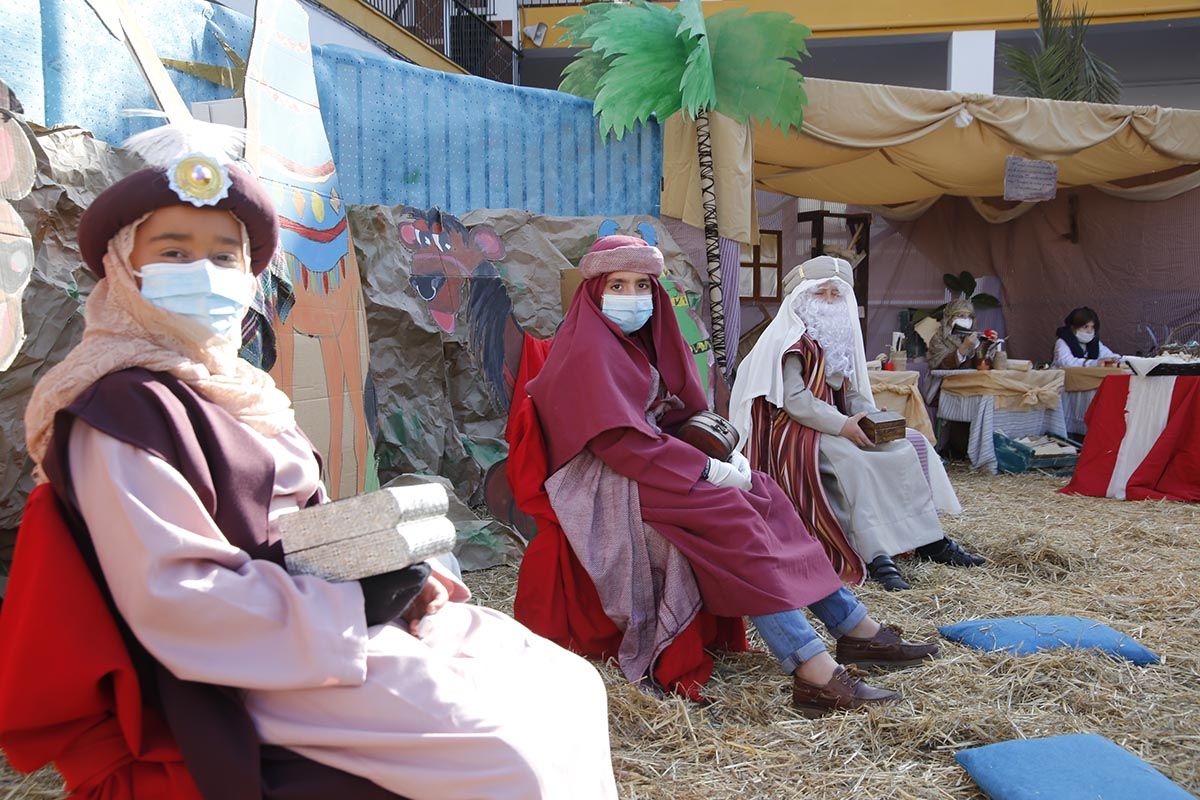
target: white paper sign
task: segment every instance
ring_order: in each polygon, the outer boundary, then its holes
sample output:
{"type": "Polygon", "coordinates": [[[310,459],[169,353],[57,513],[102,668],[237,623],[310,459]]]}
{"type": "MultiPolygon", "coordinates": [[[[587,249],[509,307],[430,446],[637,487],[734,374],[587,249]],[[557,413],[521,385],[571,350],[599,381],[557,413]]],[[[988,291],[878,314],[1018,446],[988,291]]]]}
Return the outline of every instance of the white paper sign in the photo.
{"type": "Polygon", "coordinates": [[[1056,195],[1057,173],[1057,164],[1047,161],[1027,159],[1016,156],[1007,156],[1004,183],[1004,199],[1011,201],[1037,201],[1053,199],[1056,195]]]}

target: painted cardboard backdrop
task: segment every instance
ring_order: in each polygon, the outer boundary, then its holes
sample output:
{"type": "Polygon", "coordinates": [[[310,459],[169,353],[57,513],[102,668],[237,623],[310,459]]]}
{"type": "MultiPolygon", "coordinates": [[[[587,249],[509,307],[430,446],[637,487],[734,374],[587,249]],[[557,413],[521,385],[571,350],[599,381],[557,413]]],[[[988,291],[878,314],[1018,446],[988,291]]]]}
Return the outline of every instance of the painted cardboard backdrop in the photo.
{"type": "Polygon", "coordinates": [[[0,80],[0,372],[8,368],[15,358],[25,336],[21,299],[29,280],[33,264],[33,251],[30,233],[9,201],[18,200],[28,194],[33,185],[36,167],[31,133],[19,113],[20,107],[5,85],[0,80]]]}
{"type": "Polygon", "coordinates": [[[50,131],[37,129],[33,144],[38,171],[32,191],[12,204],[32,236],[33,268],[22,302],[27,337],[11,366],[0,374],[0,528],[16,528],[25,499],[33,488],[32,467],[25,446],[24,411],[35,382],[52,366],[62,360],[83,334],[83,303],[96,281],[82,263],[75,237],[79,217],[99,192],[128,172],[132,165],[128,159],[81,129],[69,128],[50,131]]]}
{"type": "MultiPolygon", "coordinates": [[[[311,47],[321,111],[346,203],[435,206],[460,214],[476,208],[516,207],[553,215],[658,215],[662,170],[662,135],[657,125],[643,126],[620,141],[599,138],[589,101],[558,92],[499,84],[471,76],[452,75],[339,46],[311,47]]],[[[152,123],[122,116],[125,109],[154,107],[154,98],[124,43],[118,40],[84,0],[2,0],[0,8],[0,75],[22,98],[29,121],[45,125],[78,124],[112,145],[152,123]]],[[[153,44],[160,57],[220,67],[231,66],[217,35],[243,59],[249,58],[253,19],[207,0],[124,0],[145,29],[154,31],[153,44]]],[[[198,76],[170,69],[171,79],[187,103],[231,98],[234,92],[198,76]]]]}
{"type": "Polygon", "coordinates": [[[377,440],[381,481],[403,472],[439,473],[452,479],[462,496],[477,503],[483,472],[507,453],[503,432],[522,337],[527,333],[542,338],[552,336],[563,316],[561,283],[602,230],[655,236],[667,262],[669,289],[676,294],[676,309],[705,373],[710,363],[706,334],[696,313],[701,289],[700,276],[655,219],[648,217],[550,217],[513,210],[478,210],[459,218],[433,210],[394,206],[363,206],[350,208],[350,220],[363,278],[371,345],[371,368],[377,392],[377,440]]]}
{"type": "Polygon", "coordinates": [[[325,457],[325,481],[332,498],[344,497],[379,487],[364,403],[368,378],[366,331],[358,269],[350,240],[346,210],[320,114],[309,43],[307,13],[293,0],[258,0],[245,83],[247,133],[246,156],[277,205],[281,229],[280,247],[290,270],[295,302],[288,316],[276,325],[277,358],[271,374],[293,400],[299,424],[325,457]]]}

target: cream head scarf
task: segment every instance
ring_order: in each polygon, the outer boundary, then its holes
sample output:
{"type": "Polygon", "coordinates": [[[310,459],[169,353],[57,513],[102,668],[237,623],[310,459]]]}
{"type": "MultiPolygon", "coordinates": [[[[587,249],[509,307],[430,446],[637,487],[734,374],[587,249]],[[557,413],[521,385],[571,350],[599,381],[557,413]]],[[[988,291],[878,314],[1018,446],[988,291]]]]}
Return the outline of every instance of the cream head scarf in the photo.
{"type": "Polygon", "coordinates": [[[751,430],[751,408],[756,397],[765,397],[772,405],[783,407],[784,390],[782,362],[784,352],[801,338],[808,329],[798,310],[803,296],[824,284],[832,282],[839,288],[840,302],[852,320],[853,350],[853,368],[846,378],[858,392],[873,402],[867,370],[861,329],[858,323],[858,306],[853,290],[853,273],[850,264],[842,259],[829,256],[820,256],[802,263],[784,279],[788,292],[777,315],[763,332],[752,350],[739,366],[730,401],[730,420],[740,435],[740,448],[749,441],[751,430]]]}
{"type": "MultiPolygon", "coordinates": [[[[103,260],[105,272],[86,302],[83,339],[62,362],[46,373],[36,385],[25,413],[27,447],[35,463],[38,482],[45,482],[40,468],[51,442],[54,416],[98,380],[108,374],[133,367],[169,373],[261,434],[272,436],[294,427],[295,421],[289,398],[275,386],[271,376],[238,357],[241,333],[240,324],[224,338],[195,322],[154,306],[139,293],[130,259],[137,228],[147,219],[149,214],[122,229],[111,240],[103,260]]],[[[243,246],[248,248],[248,239],[243,228],[243,246]]]]}

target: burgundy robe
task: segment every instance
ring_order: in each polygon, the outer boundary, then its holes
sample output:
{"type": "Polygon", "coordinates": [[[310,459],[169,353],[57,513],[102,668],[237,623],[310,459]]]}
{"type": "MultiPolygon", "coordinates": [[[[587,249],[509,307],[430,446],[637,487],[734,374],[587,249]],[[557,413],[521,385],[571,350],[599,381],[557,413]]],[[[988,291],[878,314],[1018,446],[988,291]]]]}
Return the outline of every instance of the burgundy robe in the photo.
{"type": "Polygon", "coordinates": [[[689,558],[707,611],[722,616],[762,615],[804,607],[835,592],[842,584],[819,543],[809,533],[788,499],[770,477],[756,472],[751,491],[716,486],[700,478],[708,457],[672,435],[680,424],[707,406],[691,353],[679,332],[668,294],[654,282],[655,309],[650,321],[637,333],[626,337],[599,309],[605,281],[603,275],[582,285],[559,331],[542,372],[528,385],[549,449],[552,470],[557,470],[586,447],[615,471],[637,482],[643,519],[689,558]],[[651,364],[660,372],[663,392],[675,407],[662,417],[660,430],[646,418],[645,407],[652,379],[651,364]]]}

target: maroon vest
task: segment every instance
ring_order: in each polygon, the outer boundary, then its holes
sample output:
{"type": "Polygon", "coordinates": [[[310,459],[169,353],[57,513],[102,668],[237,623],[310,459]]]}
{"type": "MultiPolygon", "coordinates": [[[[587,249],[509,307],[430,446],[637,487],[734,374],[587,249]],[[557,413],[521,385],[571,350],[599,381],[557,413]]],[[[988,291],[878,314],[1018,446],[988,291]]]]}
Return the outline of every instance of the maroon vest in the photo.
{"type": "Polygon", "coordinates": [[[53,442],[42,465],[60,500],[71,532],[118,624],[138,673],[145,702],[162,710],[200,792],[210,800],[315,800],[336,797],[370,800],[393,799],[397,796],[369,781],[308,760],[282,748],[262,746],[236,689],[178,679],[156,661],[137,641],[115,607],[98,562],[94,545],[76,506],[68,458],[70,429],[77,418],[106,434],[160,458],[180,472],[228,540],[254,557],[283,563],[282,547],[268,539],[268,511],[275,479],[274,459],[258,440],[225,411],[171,375],[134,368],[106,375],[55,416],[53,442]]]}

